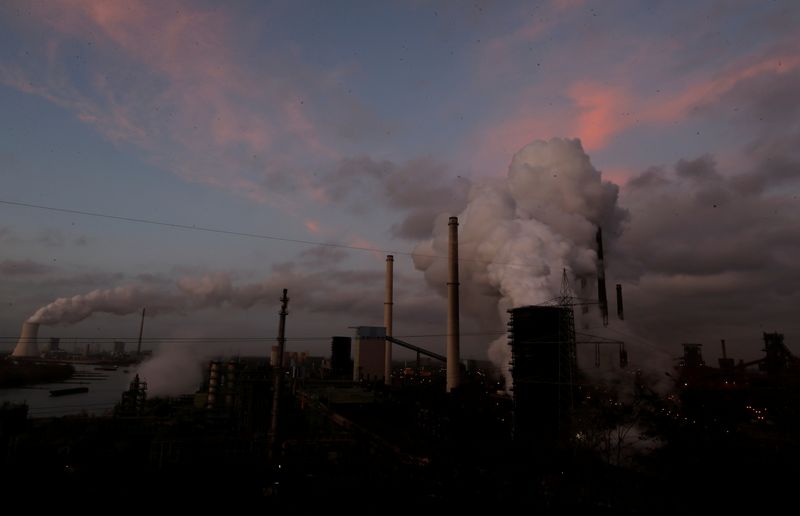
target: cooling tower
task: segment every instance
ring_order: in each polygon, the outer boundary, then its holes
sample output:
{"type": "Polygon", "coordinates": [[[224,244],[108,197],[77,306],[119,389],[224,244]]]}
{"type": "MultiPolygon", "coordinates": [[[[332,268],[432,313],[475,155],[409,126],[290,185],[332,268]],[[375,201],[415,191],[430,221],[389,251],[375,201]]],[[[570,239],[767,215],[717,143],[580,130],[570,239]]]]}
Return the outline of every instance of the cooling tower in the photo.
{"type": "Polygon", "coordinates": [[[16,346],[12,354],[15,357],[38,357],[39,353],[37,340],[39,325],[38,323],[29,322],[25,322],[22,327],[20,337],[16,346]]]}

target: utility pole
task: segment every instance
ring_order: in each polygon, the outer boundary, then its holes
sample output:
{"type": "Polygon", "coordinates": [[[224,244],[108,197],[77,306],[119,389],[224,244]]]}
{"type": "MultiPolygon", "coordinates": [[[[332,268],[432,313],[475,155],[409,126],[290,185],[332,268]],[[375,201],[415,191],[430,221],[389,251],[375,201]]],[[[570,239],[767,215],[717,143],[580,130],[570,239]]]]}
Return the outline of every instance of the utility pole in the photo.
{"type": "Polygon", "coordinates": [[[145,315],[146,308],[143,308],[141,317],[140,328],[138,339],[137,352],[137,358],[141,356],[141,348],[143,331],[143,327],[145,315]]]}
{"type": "Polygon", "coordinates": [[[273,367],[273,374],[274,378],[273,393],[274,393],[272,406],[271,421],[268,446],[269,457],[273,458],[276,452],[278,419],[279,406],[284,372],[283,363],[283,359],[285,344],[285,320],[288,313],[287,308],[289,299],[287,296],[287,289],[283,289],[281,300],[281,308],[279,314],[279,327],[277,340],[278,344],[278,352],[277,363],[273,367]]]}

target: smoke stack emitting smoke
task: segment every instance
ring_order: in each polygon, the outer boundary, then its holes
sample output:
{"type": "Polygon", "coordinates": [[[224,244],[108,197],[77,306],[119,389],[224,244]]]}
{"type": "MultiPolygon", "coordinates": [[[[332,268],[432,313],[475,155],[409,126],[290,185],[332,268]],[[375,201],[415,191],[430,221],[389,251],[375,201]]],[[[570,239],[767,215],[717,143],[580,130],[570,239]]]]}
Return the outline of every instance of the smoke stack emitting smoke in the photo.
{"type": "MultiPolygon", "coordinates": [[[[602,226],[610,238],[618,233],[621,222],[627,213],[617,205],[618,186],[602,180],[601,173],[593,167],[579,140],[554,138],[549,141],[534,141],[514,155],[505,179],[474,184],[470,190],[468,204],[458,218],[461,227],[459,232],[461,263],[462,313],[482,322],[484,327],[494,330],[506,321],[508,308],[542,303],[557,297],[563,267],[573,276],[592,276],[596,271],[595,233],[598,226],[602,226]],[[497,305],[496,319],[488,320],[484,315],[489,302],[497,305]]],[[[447,213],[437,218],[432,238],[416,246],[414,260],[416,268],[423,271],[429,284],[439,288],[447,282],[447,264],[442,260],[433,260],[423,255],[445,255],[448,242],[447,213]]],[[[505,335],[491,343],[488,355],[504,373],[507,389],[511,386],[510,364],[511,352],[505,335]]]]}
{"type": "MultiPolygon", "coordinates": [[[[559,292],[562,268],[566,268],[571,277],[590,277],[597,272],[596,229],[602,225],[608,241],[613,241],[627,213],[617,205],[619,186],[602,180],[601,173],[593,167],[579,140],[555,138],[548,141],[534,141],[514,155],[505,178],[474,183],[471,187],[467,205],[458,216],[459,234],[461,312],[492,332],[506,322],[508,308],[542,303],[555,298],[559,292]],[[494,314],[485,308],[496,305],[494,314]]],[[[262,300],[272,300],[275,291],[264,282],[236,287],[225,273],[178,280],[172,290],[144,285],[133,285],[93,291],[87,294],[58,299],[36,311],[27,322],[49,325],[78,323],[96,312],[124,315],[138,312],[145,305],[149,315],[182,312],[228,304],[247,309],[262,300]]],[[[431,238],[415,247],[414,266],[424,272],[426,281],[443,294],[448,280],[448,262],[430,257],[448,255],[449,213],[442,213],[437,218],[431,238]]],[[[509,367],[511,353],[504,334],[490,344],[489,356],[504,372],[507,389],[512,385],[509,367]]]]}

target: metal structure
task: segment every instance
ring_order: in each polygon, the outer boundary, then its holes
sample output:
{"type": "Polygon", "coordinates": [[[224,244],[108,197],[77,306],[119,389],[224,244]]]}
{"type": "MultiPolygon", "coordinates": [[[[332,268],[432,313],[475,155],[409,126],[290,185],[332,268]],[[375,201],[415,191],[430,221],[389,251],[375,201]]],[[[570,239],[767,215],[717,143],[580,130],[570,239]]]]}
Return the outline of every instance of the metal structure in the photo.
{"type": "Polygon", "coordinates": [[[141,356],[141,348],[143,332],[143,327],[145,316],[146,308],[143,308],[141,317],[139,334],[138,338],[137,353],[137,357],[141,356]]]}
{"type": "MultiPolygon", "coordinates": [[[[387,255],[386,260],[385,298],[384,307],[384,325],[386,329],[386,336],[389,337],[392,335],[393,303],[393,255],[387,255]]],[[[391,384],[392,357],[392,350],[391,343],[387,338],[384,348],[384,382],[387,386],[391,384]]]]}
{"type": "Polygon", "coordinates": [[[220,375],[220,363],[217,361],[211,361],[209,364],[209,376],[207,398],[206,407],[208,410],[212,410],[216,407],[217,396],[219,391],[220,375]]]}
{"type": "Polygon", "coordinates": [[[271,419],[269,435],[268,452],[271,458],[276,450],[279,409],[284,371],[283,363],[285,343],[285,320],[288,313],[287,309],[289,300],[287,295],[288,289],[283,289],[281,300],[281,308],[279,312],[279,327],[277,340],[278,344],[277,359],[277,364],[273,366],[273,374],[274,378],[273,391],[273,399],[271,413],[271,419]]]}

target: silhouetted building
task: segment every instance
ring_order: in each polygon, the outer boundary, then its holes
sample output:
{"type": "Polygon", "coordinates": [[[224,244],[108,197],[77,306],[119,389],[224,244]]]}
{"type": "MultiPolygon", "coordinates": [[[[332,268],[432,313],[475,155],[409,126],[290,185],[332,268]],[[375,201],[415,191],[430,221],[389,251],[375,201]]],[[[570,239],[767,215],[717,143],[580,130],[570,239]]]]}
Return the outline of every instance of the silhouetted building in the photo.
{"type": "Polygon", "coordinates": [[[776,332],[774,333],[763,333],[765,355],[764,360],[760,363],[759,368],[771,375],[780,373],[788,368],[792,360],[793,356],[784,343],[784,335],[776,332]]]}
{"type": "Polygon", "coordinates": [[[513,401],[513,436],[516,441],[538,445],[553,444],[565,436],[574,399],[574,379],[577,367],[575,345],[574,319],[571,307],[555,306],[528,306],[509,310],[509,341],[512,351],[513,401]]]}
{"type": "Polygon", "coordinates": [[[331,373],[333,377],[340,378],[345,378],[352,375],[351,350],[351,337],[335,336],[332,338],[331,351],[331,373]]]}
{"type": "Polygon", "coordinates": [[[353,377],[354,381],[365,380],[372,381],[383,379],[384,371],[385,339],[386,333],[384,327],[360,326],[356,328],[356,339],[354,365],[353,377]]]}
{"type": "Polygon", "coordinates": [[[701,351],[702,344],[692,343],[686,343],[682,344],[684,352],[681,363],[681,367],[688,368],[697,368],[705,366],[701,351]]]}

